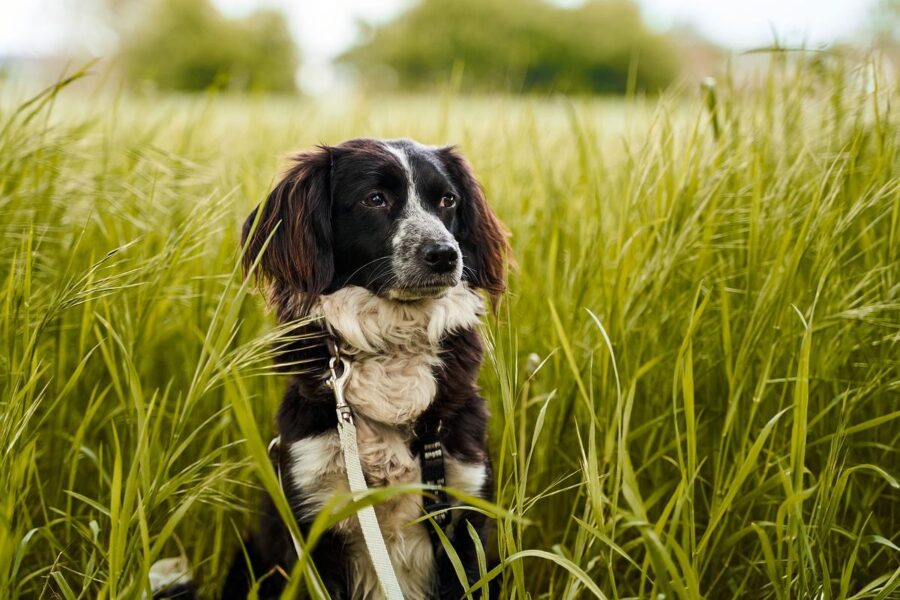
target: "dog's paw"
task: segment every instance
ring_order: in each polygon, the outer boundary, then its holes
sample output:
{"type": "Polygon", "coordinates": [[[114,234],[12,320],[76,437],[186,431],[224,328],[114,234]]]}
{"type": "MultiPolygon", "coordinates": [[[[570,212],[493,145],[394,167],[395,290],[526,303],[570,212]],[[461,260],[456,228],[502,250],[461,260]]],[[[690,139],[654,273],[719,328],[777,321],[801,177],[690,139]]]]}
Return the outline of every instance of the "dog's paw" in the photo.
{"type": "Polygon", "coordinates": [[[167,598],[183,600],[191,600],[197,597],[196,588],[187,558],[182,556],[160,559],[151,566],[149,577],[153,600],[167,598]]]}

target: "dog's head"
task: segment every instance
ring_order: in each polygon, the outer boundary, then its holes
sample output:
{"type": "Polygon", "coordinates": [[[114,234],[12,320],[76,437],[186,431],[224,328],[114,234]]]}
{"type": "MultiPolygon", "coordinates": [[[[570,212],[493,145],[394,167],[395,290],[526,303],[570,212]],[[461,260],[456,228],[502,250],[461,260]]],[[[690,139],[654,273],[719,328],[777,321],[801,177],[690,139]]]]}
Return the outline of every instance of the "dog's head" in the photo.
{"type": "Polygon", "coordinates": [[[507,243],[503,228],[489,207],[468,163],[453,147],[426,147],[410,140],[354,139],[335,146],[321,146],[294,156],[294,164],[264,203],[255,209],[244,223],[244,267],[249,270],[258,261],[255,272],[271,288],[276,304],[299,294],[307,301],[349,285],[362,286],[381,296],[398,301],[414,301],[440,296],[463,280],[496,296],[504,290],[507,243]]]}

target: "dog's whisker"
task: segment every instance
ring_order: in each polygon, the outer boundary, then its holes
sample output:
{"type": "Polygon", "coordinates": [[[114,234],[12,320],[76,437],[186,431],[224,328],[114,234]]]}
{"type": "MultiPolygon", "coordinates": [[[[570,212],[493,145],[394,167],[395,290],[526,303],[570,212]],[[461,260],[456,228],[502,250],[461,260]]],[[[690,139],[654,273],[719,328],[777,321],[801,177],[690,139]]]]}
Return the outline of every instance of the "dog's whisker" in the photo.
{"type": "Polygon", "coordinates": [[[392,256],[386,255],[374,259],[364,264],[353,271],[350,275],[346,277],[346,280],[350,280],[359,272],[369,266],[384,261],[388,261],[392,259],[392,256]]]}

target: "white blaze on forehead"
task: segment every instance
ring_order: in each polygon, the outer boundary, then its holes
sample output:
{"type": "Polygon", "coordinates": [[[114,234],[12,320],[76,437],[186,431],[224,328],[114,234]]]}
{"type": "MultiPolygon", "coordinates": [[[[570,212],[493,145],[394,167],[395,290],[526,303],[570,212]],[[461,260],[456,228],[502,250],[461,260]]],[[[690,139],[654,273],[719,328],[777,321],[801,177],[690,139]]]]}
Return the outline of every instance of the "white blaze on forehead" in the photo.
{"type": "Polygon", "coordinates": [[[405,149],[395,147],[387,143],[386,149],[397,158],[405,172],[407,182],[408,202],[407,206],[414,203],[421,207],[415,185],[415,176],[412,167],[405,149]]]}
{"type": "Polygon", "coordinates": [[[446,241],[455,244],[455,240],[438,217],[426,210],[416,189],[415,176],[406,148],[386,144],[386,149],[397,158],[404,170],[407,181],[407,201],[397,227],[397,231],[392,241],[395,248],[409,238],[415,238],[417,242],[427,239],[434,241],[446,241]]]}

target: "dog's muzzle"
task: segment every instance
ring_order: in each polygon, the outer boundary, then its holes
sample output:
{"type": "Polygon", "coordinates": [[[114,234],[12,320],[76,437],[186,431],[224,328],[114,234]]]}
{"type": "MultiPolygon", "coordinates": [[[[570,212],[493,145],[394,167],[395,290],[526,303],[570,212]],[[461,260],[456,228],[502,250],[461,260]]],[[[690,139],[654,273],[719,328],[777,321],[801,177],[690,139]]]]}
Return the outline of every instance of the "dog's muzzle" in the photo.
{"type": "Polygon", "coordinates": [[[411,216],[401,221],[393,241],[394,250],[393,263],[395,279],[387,294],[392,299],[410,301],[440,297],[460,282],[463,268],[462,254],[458,243],[440,221],[432,215],[425,213],[411,216]]]}

